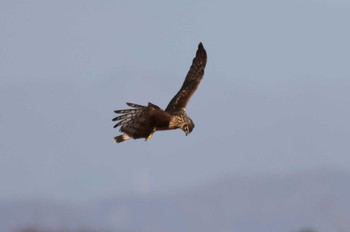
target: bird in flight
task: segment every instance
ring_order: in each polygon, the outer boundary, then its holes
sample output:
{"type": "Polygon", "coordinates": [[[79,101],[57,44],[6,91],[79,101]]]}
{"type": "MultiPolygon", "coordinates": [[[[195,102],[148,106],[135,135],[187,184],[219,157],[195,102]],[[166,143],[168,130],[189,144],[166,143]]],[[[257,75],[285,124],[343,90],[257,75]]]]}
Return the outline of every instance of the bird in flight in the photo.
{"type": "Polygon", "coordinates": [[[120,143],[131,138],[135,139],[144,138],[146,141],[150,139],[155,131],[166,130],[180,129],[184,131],[186,135],[190,134],[195,126],[191,118],[186,113],[186,107],[191,97],[195,92],[203,77],[207,59],[207,54],[201,42],[199,43],[196,55],[188,72],[181,88],[169,103],[165,110],[163,110],[156,105],[149,102],[147,106],[140,105],[132,103],[125,103],[132,108],[121,110],[115,110],[114,112],[121,115],[114,118],[113,121],[120,121],[113,127],[115,128],[119,126],[122,134],[113,138],[116,143],[120,143]]]}

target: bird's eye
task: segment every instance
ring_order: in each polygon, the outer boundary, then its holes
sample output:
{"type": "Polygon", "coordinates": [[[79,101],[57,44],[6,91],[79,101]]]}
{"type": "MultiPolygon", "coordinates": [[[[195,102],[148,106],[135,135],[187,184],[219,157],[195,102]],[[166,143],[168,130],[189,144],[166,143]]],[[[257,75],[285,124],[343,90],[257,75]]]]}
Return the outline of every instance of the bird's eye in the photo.
{"type": "Polygon", "coordinates": [[[185,130],[183,131],[189,131],[189,129],[187,125],[185,125],[183,129],[185,130]]]}

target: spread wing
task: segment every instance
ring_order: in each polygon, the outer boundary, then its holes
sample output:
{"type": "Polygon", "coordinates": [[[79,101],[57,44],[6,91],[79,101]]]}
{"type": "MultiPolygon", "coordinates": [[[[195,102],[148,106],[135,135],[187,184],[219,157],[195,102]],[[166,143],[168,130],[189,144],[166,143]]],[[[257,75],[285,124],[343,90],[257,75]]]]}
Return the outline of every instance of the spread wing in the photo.
{"type": "Polygon", "coordinates": [[[193,94],[196,90],[199,84],[203,77],[207,59],[207,55],[202,43],[199,43],[198,48],[196,55],[188,72],[184,82],[181,88],[178,92],[173,98],[168,105],[166,109],[167,112],[171,112],[180,110],[185,109],[188,102],[193,94]]]}
{"type": "Polygon", "coordinates": [[[152,132],[153,128],[151,116],[150,117],[151,112],[155,108],[135,104],[131,103],[127,103],[128,106],[133,107],[133,109],[117,110],[113,112],[123,115],[117,117],[112,120],[115,121],[120,121],[113,128],[120,126],[120,131],[125,133],[133,138],[143,138],[148,136],[152,132]]]}

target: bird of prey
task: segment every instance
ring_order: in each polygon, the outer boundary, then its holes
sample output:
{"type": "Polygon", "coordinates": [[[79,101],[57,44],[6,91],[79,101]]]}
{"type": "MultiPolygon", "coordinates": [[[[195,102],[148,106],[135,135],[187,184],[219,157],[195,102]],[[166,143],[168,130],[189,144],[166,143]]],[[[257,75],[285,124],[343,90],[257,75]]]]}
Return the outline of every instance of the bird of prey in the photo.
{"type": "Polygon", "coordinates": [[[155,131],[164,130],[182,129],[187,136],[192,131],[195,125],[190,117],[185,112],[187,104],[199,85],[203,77],[207,59],[207,54],[201,42],[199,43],[196,55],[188,72],[181,88],[169,103],[165,110],[163,110],[156,105],[149,102],[147,106],[140,105],[132,103],[125,103],[132,108],[121,110],[115,110],[114,112],[121,115],[113,119],[113,121],[120,121],[113,127],[115,128],[119,126],[122,134],[113,138],[116,143],[120,143],[131,138],[135,139],[144,138],[146,141],[150,139],[155,131]]]}

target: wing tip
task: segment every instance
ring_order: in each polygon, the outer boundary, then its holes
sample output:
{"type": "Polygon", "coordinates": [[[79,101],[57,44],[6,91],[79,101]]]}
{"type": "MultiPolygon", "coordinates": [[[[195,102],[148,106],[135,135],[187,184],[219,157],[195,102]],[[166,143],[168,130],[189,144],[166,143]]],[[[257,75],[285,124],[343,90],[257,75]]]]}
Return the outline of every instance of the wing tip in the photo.
{"type": "Polygon", "coordinates": [[[197,51],[196,56],[201,56],[205,58],[206,60],[207,55],[206,51],[201,41],[198,45],[198,47],[197,51]]]}
{"type": "Polygon", "coordinates": [[[205,50],[202,42],[201,41],[198,45],[198,49],[201,50],[205,50]]]}

